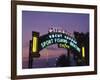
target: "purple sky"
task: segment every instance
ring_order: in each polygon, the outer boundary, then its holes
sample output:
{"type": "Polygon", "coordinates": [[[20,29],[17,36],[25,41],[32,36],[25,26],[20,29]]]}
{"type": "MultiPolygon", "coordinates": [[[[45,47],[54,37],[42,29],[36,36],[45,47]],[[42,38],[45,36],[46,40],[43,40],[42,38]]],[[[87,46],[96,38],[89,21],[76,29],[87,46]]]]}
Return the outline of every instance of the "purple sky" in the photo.
{"type": "MultiPolygon", "coordinates": [[[[48,33],[48,29],[53,26],[56,27],[61,27],[65,30],[66,30],[71,33],[75,32],[73,31],[81,32],[85,32],[83,33],[89,32],[89,14],[68,13],[60,13],[56,12],[58,13],[52,12],[43,12],[27,11],[23,11],[22,14],[22,47],[23,51],[22,49],[23,53],[22,52],[23,56],[23,61],[26,60],[28,60],[28,56],[29,52],[28,54],[29,50],[28,52],[29,46],[29,40],[33,39],[32,38],[32,31],[36,31],[40,32],[40,36],[41,35],[48,33]]],[[[58,55],[57,53],[60,51],[58,51],[56,52],[48,51],[48,53],[50,52],[50,54],[49,55],[55,56],[54,57],[58,55]]],[[[45,51],[41,51],[40,54],[41,52],[42,57],[40,58],[46,58],[42,56],[46,56],[45,55],[45,51]]]]}

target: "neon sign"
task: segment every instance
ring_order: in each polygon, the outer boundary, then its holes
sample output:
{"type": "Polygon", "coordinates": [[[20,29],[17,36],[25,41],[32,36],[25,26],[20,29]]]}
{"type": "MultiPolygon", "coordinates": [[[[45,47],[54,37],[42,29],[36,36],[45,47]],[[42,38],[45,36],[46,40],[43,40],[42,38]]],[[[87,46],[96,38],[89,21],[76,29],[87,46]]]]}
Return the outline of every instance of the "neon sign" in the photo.
{"type": "Polygon", "coordinates": [[[39,51],[40,51],[45,48],[53,44],[58,44],[58,48],[62,48],[74,50],[78,52],[79,53],[81,53],[82,57],[85,58],[85,47],[84,46],[80,47],[79,47],[77,42],[76,39],[70,36],[65,33],[59,32],[53,32],[40,36],[39,37],[39,32],[32,32],[32,36],[31,45],[29,46],[32,46],[30,51],[32,52],[32,56],[39,57],[40,56],[39,51]]]}
{"type": "Polygon", "coordinates": [[[77,41],[73,38],[63,33],[57,32],[52,32],[54,33],[49,33],[45,35],[40,37],[39,45],[40,44],[39,46],[41,47],[39,47],[40,49],[40,50],[47,47],[48,46],[54,44],[60,44],[60,48],[61,47],[66,48],[74,48],[76,51],[80,52],[80,49],[77,44],[77,41]],[[61,46],[62,43],[64,45],[61,46]],[[64,47],[65,44],[66,47],[64,47]],[[69,46],[71,47],[68,47],[69,46]]]}

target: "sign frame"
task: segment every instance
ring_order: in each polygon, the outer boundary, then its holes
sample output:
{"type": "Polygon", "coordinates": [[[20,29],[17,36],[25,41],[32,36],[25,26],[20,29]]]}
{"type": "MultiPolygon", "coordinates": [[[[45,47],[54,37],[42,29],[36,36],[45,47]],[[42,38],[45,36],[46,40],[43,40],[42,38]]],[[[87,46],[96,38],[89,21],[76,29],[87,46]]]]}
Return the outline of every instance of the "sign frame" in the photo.
{"type": "Polygon", "coordinates": [[[75,4],[71,4],[55,3],[41,2],[25,1],[17,1],[13,0],[15,1],[11,1],[11,78],[12,80],[19,79],[25,79],[38,78],[53,77],[69,76],[73,76],[84,75],[92,75],[97,74],[97,6],[95,5],[85,5],[75,4]],[[18,38],[17,31],[17,15],[16,17],[17,13],[17,5],[32,6],[43,6],[48,7],[46,6],[50,7],[54,7],[67,8],[74,8],[85,9],[89,9],[89,10],[93,9],[94,11],[94,38],[93,36],[94,40],[94,54],[95,52],[94,57],[94,70],[92,71],[74,72],[64,73],[65,72],[59,73],[52,73],[42,74],[38,74],[22,75],[17,75],[18,72],[16,71],[18,70],[17,65],[17,56],[18,58],[17,53],[17,44],[20,44],[18,43],[17,42],[17,36],[18,38]]]}

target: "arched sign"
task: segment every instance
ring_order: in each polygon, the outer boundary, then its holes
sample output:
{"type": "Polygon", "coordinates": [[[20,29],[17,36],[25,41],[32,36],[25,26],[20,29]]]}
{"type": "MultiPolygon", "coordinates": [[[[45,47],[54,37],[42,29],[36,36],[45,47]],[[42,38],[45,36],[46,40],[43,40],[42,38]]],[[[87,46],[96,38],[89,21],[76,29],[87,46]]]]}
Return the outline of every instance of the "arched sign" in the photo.
{"type": "Polygon", "coordinates": [[[36,36],[36,32],[33,32],[33,39],[32,37],[33,41],[33,51],[38,50],[38,52],[47,47],[48,46],[52,45],[53,44],[58,44],[58,47],[65,48],[70,48],[76,50],[78,52],[80,52],[81,51],[78,45],[76,40],[68,35],[64,33],[56,32],[49,33],[39,37],[40,36],[36,36]],[[35,34],[35,35],[34,36],[34,34],[35,34]]]}

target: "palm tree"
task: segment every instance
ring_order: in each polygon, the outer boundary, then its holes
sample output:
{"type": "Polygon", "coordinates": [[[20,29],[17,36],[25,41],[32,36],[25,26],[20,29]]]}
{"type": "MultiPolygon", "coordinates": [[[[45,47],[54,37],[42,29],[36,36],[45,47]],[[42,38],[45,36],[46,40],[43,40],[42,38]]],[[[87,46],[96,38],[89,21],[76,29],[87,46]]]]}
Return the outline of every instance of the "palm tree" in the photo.
{"type": "Polygon", "coordinates": [[[67,57],[65,54],[63,54],[60,56],[59,57],[56,62],[56,66],[59,67],[64,67],[69,66],[70,62],[69,61],[68,55],[67,57]]]}
{"type": "Polygon", "coordinates": [[[76,39],[80,48],[82,48],[83,45],[85,48],[85,58],[82,58],[81,52],[80,55],[78,57],[78,63],[76,64],[81,65],[83,65],[84,62],[85,65],[89,65],[89,32],[85,33],[74,32],[75,39],[76,39]]]}

